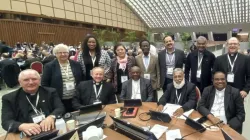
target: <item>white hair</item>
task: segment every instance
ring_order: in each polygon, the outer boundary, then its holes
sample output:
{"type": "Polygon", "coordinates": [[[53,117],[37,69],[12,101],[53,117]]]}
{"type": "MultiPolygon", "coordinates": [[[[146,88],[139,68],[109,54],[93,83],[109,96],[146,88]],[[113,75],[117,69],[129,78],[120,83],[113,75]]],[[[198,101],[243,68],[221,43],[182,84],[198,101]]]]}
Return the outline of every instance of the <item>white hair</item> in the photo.
{"type": "Polygon", "coordinates": [[[184,73],[183,69],[181,68],[176,68],[173,70],[173,74],[176,72],[183,72],[184,73]]]}
{"type": "Polygon", "coordinates": [[[59,44],[55,46],[53,50],[53,54],[55,55],[58,51],[59,49],[63,49],[67,51],[68,53],[69,51],[69,49],[67,45],[63,44],[59,44]]]}
{"type": "Polygon", "coordinates": [[[21,71],[18,77],[18,80],[21,80],[23,78],[24,74],[28,73],[32,73],[36,75],[39,79],[41,78],[39,74],[36,70],[31,69],[27,69],[22,71],[21,71]]]}

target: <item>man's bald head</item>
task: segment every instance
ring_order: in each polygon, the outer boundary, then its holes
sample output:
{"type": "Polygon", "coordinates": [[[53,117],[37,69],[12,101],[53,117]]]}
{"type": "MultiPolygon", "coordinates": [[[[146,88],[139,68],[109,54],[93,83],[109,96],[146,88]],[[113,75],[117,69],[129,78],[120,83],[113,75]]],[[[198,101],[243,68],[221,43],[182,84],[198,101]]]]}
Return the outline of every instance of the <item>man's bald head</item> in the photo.
{"type": "Polygon", "coordinates": [[[41,78],[38,72],[32,69],[27,69],[22,71],[21,71],[19,75],[18,80],[24,79],[23,78],[27,75],[32,74],[33,75],[34,74],[38,79],[42,79],[41,78]]]}
{"type": "Polygon", "coordinates": [[[227,44],[228,49],[228,53],[231,54],[237,53],[239,48],[240,48],[239,40],[235,37],[230,37],[232,38],[228,39],[227,44]]]}

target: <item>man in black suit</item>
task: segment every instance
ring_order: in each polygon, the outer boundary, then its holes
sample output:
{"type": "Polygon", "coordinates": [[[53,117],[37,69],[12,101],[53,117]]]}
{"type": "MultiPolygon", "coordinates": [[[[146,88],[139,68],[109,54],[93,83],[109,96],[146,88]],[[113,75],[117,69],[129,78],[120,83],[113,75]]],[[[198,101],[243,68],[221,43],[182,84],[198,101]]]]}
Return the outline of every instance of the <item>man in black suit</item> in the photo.
{"type": "Polygon", "coordinates": [[[244,108],[243,99],[241,98],[240,91],[237,89],[228,85],[227,84],[226,79],[226,75],[222,72],[215,72],[213,80],[213,85],[209,86],[204,89],[203,94],[199,102],[197,109],[203,116],[205,116],[214,124],[218,123],[221,120],[239,133],[242,133],[242,123],[244,122],[245,118],[245,112],[244,108]]]}
{"type": "Polygon", "coordinates": [[[3,60],[1,61],[0,62],[0,71],[2,71],[5,66],[10,65],[17,65],[17,62],[14,60],[10,58],[8,53],[3,53],[2,56],[3,60]]]}
{"type": "Polygon", "coordinates": [[[141,71],[139,67],[137,66],[135,66],[131,68],[131,70],[130,74],[132,79],[130,79],[122,84],[121,99],[121,100],[128,99],[141,99],[143,103],[144,102],[152,102],[153,100],[154,93],[150,80],[145,78],[141,77],[141,71]]]}
{"type": "Polygon", "coordinates": [[[242,98],[245,98],[247,95],[250,89],[250,62],[249,57],[244,55],[240,53],[238,53],[238,50],[240,45],[238,39],[234,37],[231,37],[227,42],[228,53],[220,56],[216,58],[214,65],[213,72],[220,71],[226,74],[227,80],[228,85],[230,85],[240,90],[240,95],[241,93],[242,98]]]}
{"type": "Polygon", "coordinates": [[[44,65],[54,60],[55,59],[57,58],[46,50],[43,50],[42,53],[44,56],[41,60],[42,60],[42,64],[44,65]]]}
{"type": "Polygon", "coordinates": [[[166,89],[168,84],[173,82],[173,69],[176,68],[183,68],[183,64],[185,63],[186,57],[184,53],[184,51],[180,50],[174,48],[174,42],[171,36],[166,36],[165,38],[164,36],[165,49],[160,52],[159,51],[158,58],[160,69],[160,83],[164,93],[166,89]]]}
{"type": "Polygon", "coordinates": [[[40,75],[34,70],[28,69],[21,72],[19,76],[19,81],[21,88],[15,91],[5,95],[2,98],[2,126],[6,131],[10,128],[9,132],[23,132],[28,135],[35,135],[41,133],[41,131],[46,131],[54,129],[54,124],[56,116],[63,114],[65,110],[63,105],[56,91],[56,89],[52,88],[39,86],[40,84],[40,75]]]}
{"type": "Polygon", "coordinates": [[[183,70],[180,68],[175,68],[173,74],[173,83],[168,84],[167,87],[167,88],[163,95],[160,99],[158,103],[158,107],[157,109],[158,111],[162,111],[164,106],[168,103],[181,105],[182,107],[176,110],[173,115],[178,117],[182,115],[185,112],[191,109],[194,109],[196,105],[197,101],[196,90],[196,86],[193,84],[189,82],[185,81],[184,74],[183,70]]]}
{"type": "Polygon", "coordinates": [[[114,92],[114,88],[112,84],[111,83],[107,83],[103,80],[104,76],[104,69],[100,67],[96,67],[92,69],[92,73],[91,73],[93,80],[91,80],[80,82],[80,83],[76,88],[76,93],[72,101],[73,108],[76,110],[77,110],[82,106],[90,105],[92,104],[101,103],[105,105],[107,104],[111,104],[116,103],[116,100],[114,92]]]}
{"type": "Polygon", "coordinates": [[[197,45],[197,49],[192,52],[188,55],[187,60],[185,66],[185,79],[189,81],[189,77],[190,71],[191,69],[191,79],[190,81],[196,85],[200,90],[200,92],[202,92],[204,88],[212,84],[212,70],[214,63],[215,59],[215,55],[212,53],[206,50],[207,43],[207,39],[205,37],[201,36],[199,38],[198,36],[196,47],[197,45]]]}

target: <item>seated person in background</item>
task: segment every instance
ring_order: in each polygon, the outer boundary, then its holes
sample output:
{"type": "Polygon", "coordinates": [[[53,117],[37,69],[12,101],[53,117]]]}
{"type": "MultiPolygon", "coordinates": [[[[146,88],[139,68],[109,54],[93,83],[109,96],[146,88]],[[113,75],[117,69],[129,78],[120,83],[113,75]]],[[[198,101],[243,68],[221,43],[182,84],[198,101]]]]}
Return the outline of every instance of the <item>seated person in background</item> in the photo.
{"type": "Polygon", "coordinates": [[[44,65],[48,63],[49,62],[53,61],[53,60],[57,58],[46,50],[43,50],[42,53],[44,56],[42,59],[42,64],[44,65]]]}
{"type": "Polygon", "coordinates": [[[28,53],[27,55],[27,59],[26,59],[24,64],[19,67],[23,70],[26,69],[30,69],[30,67],[32,63],[37,61],[40,62],[41,62],[40,58],[38,57],[34,57],[36,56],[32,53],[28,53]]]}
{"type": "Polygon", "coordinates": [[[0,62],[0,71],[2,71],[5,66],[10,65],[17,65],[17,62],[11,58],[10,59],[9,53],[3,53],[2,56],[2,60],[0,62]]]}
{"type": "Polygon", "coordinates": [[[179,68],[175,68],[173,72],[173,83],[168,84],[165,92],[158,102],[158,106],[157,110],[161,112],[166,104],[166,103],[177,104],[182,106],[182,107],[176,110],[173,115],[177,117],[181,116],[183,113],[191,109],[194,109],[196,105],[197,101],[196,94],[196,90],[195,92],[196,87],[195,85],[189,82],[185,81],[183,69],[179,68]]]}
{"type": "Polygon", "coordinates": [[[131,77],[132,78],[127,81],[126,81],[122,84],[121,99],[121,100],[128,99],[141,99],[143,103],[144,102],[152,102],[153,100],[153,89],[151,83],[149,79],[146,79],[140,76],[141,75],[141,71],[139,67],[137,66],[133,66],[131,69],[130,73],[131,77]]]}
{"type": "Polygon", "coordinates": [[[40,75],[34,70],[28,69],[23,71],[19,75],[19,81],[21,88],[15,91],[5,95],[2,98],[2,126],[6,131],[10,128],[9,132],[19,132],[21,131],[28,135],[37,135],[42,131],[46,131],[54,129],[55,117],[64,113],[64,107],[55,89],[52,88],[39,86],[40,84],[40,75]]]}
{"type": "Polygon", "coordinates": [[[77,110],[82,106],[84,106],[99,103],[101,102],[103,105],[116,103],[116,97],[115,99],[114,89],[111,83],[107,83],[103,80],[104,78],[104,69],[100,67],[96,67],[92,69],[91,73],[93,80],[84,81],[80,82],[78,86],[76,88],[76,93],[72,101],[72,103],[73,109],[77,110]]]}
{"type": "Polygon", "coordinates": [[[245,118],[245,113],[243,101],[243,98],[242,98],[239,90],[229,85],[227,85],[226,78],[225,74],[222,72],[215,72],[213,79],[213,85],[211,86],[206,87],[203,92],[202,96],[198,104],[197,110],[204,116],[205,116],[214,124],[218,123],[221,119],[226,124],[227,124],[236,131],[241,134],[242,132],[242,123],[244,122],[245,118]]]}

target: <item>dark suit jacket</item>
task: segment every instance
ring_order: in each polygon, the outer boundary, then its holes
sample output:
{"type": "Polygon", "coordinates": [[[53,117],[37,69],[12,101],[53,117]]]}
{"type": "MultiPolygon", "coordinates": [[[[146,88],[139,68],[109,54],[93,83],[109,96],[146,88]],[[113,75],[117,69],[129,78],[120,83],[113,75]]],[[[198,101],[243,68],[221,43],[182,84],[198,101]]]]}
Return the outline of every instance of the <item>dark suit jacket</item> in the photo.
{"type": "MultiPolygon", "coordinates": [[[[152,102],[153,100],[153,90],[150,80],[146,79],[142,77],[140,79],[140,88],[141,98],[142,102],[152,102]]],[[[121,94],[120,96],[122,100],[127,99],[131,99],[132,93],[132,79],[128,79],[130,80],[124,82],[122,85],[122,89],[121,94]]]]}
{"type": "MultiPolygon", "coordinates": [[[[195,85],[189,82],[186,82],[184,86],[182,87],[181,96],[179,101],[179,105],[181,105],[184,111],[188,111],[188,110],[196,108],[195,107],[197,102],[196,97],[196,90],[195,92],[196,87],[195,85]]],[[[171,83],[167,85],[167,89],[163,95],[160,99],[158,103],[158,105],[163,105],[163,107],[167,103],[175,104],[176,96],[176,89],[173,84],[174,83],[171,83]]]]}
{"type": "MultiPolygon", "coordinates": [[[[212,84],[212,70],[214,63],[215,59],[215,55],[212,53],[206,50],[205,50],[203,54],[203,59],[201,65],[201,85],[200,90],[202,90],[206,87],[212,84]]],[[[187,60],[185,66],[185,79],[188,80],[189,80],[189,73],[191,69],[191,82],[195,84],[197,83],[197,79],[196,77],[198,65],[198,50],[195,50],[188,55],[187,60]]]]}
{"type": "MultiPolygon", "coordinates": [[[[236,61],[235,60],[234,70],[233,68],[234,76],[234,83],[228,83],[228,85],[230,85],[234,87],[239,89],[240,91],[243,90],[247,92],[248,93],[250,89],[250,62],[249,57],[242,54],[238,53],[238,57],[236,61]]],[[[228,57],[226,56],[229,54],[225,54],[216,58],[214,65],[213,72],[220,71],[224,72],[226,75],[229,71],[229,67],[231,67],[228,61],[228,57]]]]}
{"type": "Polygon", "coordinates": [[[0,62],[0,71],[3,70],[4,67],[8,65],[17,65],[17,62],[15,60],[8,58],[6,59],[5,59],[1,61],[0,62]]]}
{"type": "MultiPolygon", "coordinates": [[[[162,50],[160,53],[159,51],[158,58],[160,69],[160,80],[161,88],[164,84],[166,75],[167,68],[166,70],[166,49],[162,50]]],[[[185,64],[186,58],[186,57],[184,53],[184,51],[177,49],[175,49],[175,68],[183,68],[183,64],[185,64]]]]}
{"type": "MultiPolygon", "coordinates": [[[[227,120],[227,122],[231,128],[232,128],[238,132],[241,133],[242,131],[242,123],[244,122],[245,118],[245,112],[244,107],[243,100],[239,92],[239,90],[228,85],[227,84],[225,91],[224,102],[225,112],[227,120]]],[[[205,116],[209,115],[214,102],[216,89],[215,88],[214,86],[209,86],[204,89],[202,96],[198,104],[197,110],[204,116],[205,116]]]]}
{"type": "Polygon", "coordinates": [[[41,62],[41,59],[38,57],[34,58],[32,58],[25,60],[25,63],[24,64],[20,66],[22,70],[29,69],[30,69],[30,67],[32,63],[37,61],[40,62],[41,62]]]}
{"type": "MultiPolygon", "coordinates": [[[[60,98],[62,98],[63,92],[63,83],[62,78],[61,71],[59,63],[57,59],[54,60],[46,64],[43,71],[42,79],[41,84],[44,86],[52,87],[57,89],[57,93],[58,93],[60,98]]],[[[72,70],[73,75],[74,75],[76,87],[84,78],[84,75],[83,75],[80,63],[72,60],[69,60],[70,65],[72,70]]]]}
{"type": "MultiPolygon", "coordinates": [[[[2,127],[7,131],[10,124],[13,123],[10,132],[18,132],[18,127],[23,123],[32,123],[34,122],[29,122],[28,108],[29,104],[26,98],[26,96],[21,87],[19,89],[15,91],[5,95],[2,98],[2,127]]],[[[63,105],[55,89],[53,88],[45,87],[41,87],[40,85],[39,90],[39,99],[38,103],[37,108],[39,111],[41,109],[45,114],[46,117],[50,115],[54,115],[56,116],[64,114],[65,110],[63,105]]]]}
{"type": "MultiPolygon", "coordinates": [[[[76,88],[76,93],[72,101],[73,108],[76,110],[78,110],[81,106],[85,106],[88,105],[93,104],[91,101],[91,95],[95,95],[94,89],[93,86],[93,80],[90,80],[81,82],[80,83],[76,88]]],[[[114,88],[112,84],[110,83],[103,82],[103,86],[101,91],[100,94],[99,98],[102,103],[102,104],[106,105],[107,104],[111,104],[116,103],[115,94],[114,88]]]]}
{"type": "Polygon", "coordinates": [[[48,56],[44,56],[42,60],[43,65],[44,65],[54,60],[55,59],[57,58],[53,55],[49,55],[51,56],[46,57],[48,56]]]}

